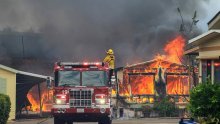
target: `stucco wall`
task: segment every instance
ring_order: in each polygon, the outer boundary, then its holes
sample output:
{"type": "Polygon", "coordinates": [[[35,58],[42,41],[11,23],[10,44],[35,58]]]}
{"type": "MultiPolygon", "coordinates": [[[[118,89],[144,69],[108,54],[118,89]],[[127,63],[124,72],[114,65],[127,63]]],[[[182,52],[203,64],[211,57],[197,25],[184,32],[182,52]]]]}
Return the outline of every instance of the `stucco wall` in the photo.
{"type": "Polygon", "coordinates": [[[200,49],[199,54],[199,58],[201,58],[206,59],[204,58],[210,59],[208,58],[214,59],[218,59],[220,55],[220,37],[216,37],[218,38],[212,39],[210,40],[205,43],[204,43],[200,45],[199,44],[200,49]],[[205,48],[207,49],[202,49],[205,48]]]}
{"type": "Polygon", "coordinates": [[[11,102],[11,110],[9,120],[14,119],[15,119],[16,107],[16,74],[14,73],[0,68],[0,76],[1,78],[6,79],[7,84],[6,89],[7,87],[6,92],[6,94],[9,95],[11,102]]]}
{"type": "Polygon", "coordinates": [[[220,50],[216,50],[214,51],[207,51],[199,52],[199,58],[203,58],[204,59],[205,58],[210,59],[208,58],[214,59],[218,59],[220,55],[220,50]]]}

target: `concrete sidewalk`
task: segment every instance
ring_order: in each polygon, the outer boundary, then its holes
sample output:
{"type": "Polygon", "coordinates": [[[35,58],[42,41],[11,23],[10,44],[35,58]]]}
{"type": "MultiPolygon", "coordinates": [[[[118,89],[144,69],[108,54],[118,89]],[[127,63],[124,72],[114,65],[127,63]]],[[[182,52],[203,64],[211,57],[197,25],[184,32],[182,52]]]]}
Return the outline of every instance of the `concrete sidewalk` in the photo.
{"type": "Polygon", "coordinates": [[[43,121],[54,120],[51,118],[44,118],[40,119],[21,119],[13,121],[10,121],[6,124],[39,124],[45,122],[43,121]]]}

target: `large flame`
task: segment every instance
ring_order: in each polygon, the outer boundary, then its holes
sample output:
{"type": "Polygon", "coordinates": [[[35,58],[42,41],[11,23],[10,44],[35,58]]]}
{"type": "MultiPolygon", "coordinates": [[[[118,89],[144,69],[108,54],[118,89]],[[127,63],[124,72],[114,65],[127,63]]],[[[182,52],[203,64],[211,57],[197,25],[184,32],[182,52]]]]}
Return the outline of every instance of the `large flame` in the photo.
{"type": "Polygon", "coordinates": [[[155,56],[155,59],[159,60],[163,60],[168,61],[174,63],[181,64],[182,59],[184,51],[185,43],[185,39],[180,35],[178,36],[167,44],[166,45],[164,48],[165,55],[161,55],[159,54],[155,56]]]}

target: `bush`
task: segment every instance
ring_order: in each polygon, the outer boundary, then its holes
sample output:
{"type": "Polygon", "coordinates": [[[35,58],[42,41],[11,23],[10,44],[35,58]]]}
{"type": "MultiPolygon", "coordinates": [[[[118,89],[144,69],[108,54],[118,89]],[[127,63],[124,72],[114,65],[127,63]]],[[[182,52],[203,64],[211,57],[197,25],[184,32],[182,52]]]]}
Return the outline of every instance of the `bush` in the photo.
{"type": "Polygon", "coordinates": [[[202,83],[200,84],[196,87],[191,90],[190,95],[190,100],[189,105],[188,107],[193,117],[198,118],[198,119],[206,122],[207,123],[220,123],[219,121],[220,119],[220,85],[218,84],[211,84],[208,80],[206,83],[202,83]]]}
{"type": "Polygon", "coordinates": [[[156,102],[157,101],[155,101],[153,109],[155,111],[160,115],[158,116],[164,117],[168,117],[169,115],[169,117],[173,116],[177,116],[177,112],[178,113],[176,108],[175,106],[175,102],[171,101],[171,98],[167,97],[165,97],[161,100],[156,102]]]}
{"type": "Polygon", "coordinates": [[[152,113],[152,108],[151,107],[147,105],[143,105],[142,108],[142,110],[144,117],[150,117],[151,111],[152,113]]]}
{"type": "Polygon", "coordinates": [[[0,124],[6,124],[7,120],[8,120],[10,111],[11,109],[11,104],[9,96],[2,94],[0,94],[0,124]]]}

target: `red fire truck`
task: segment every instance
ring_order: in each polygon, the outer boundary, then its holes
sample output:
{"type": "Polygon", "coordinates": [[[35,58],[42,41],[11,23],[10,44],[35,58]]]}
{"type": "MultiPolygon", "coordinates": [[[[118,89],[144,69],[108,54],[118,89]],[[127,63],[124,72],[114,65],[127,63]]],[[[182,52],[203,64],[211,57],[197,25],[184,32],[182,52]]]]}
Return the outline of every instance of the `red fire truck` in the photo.
{"type": "Polygon", "coordinates": [[[112,88],[111,87],[115,81],[115,76],[112,75],[108,66],[108,64],[100,62],[86,63],[88,62],[82,63],[63,62],[55,63],[54,70],[55,74],[54,79],[54,101],[53,106],[51,111],[54,118],[54,124],[65,124],[63,123],[71,124],[74,122],[97,122],[100,124],[111,124],[112,111],[111,108],[111,92],[112,88]]]}

